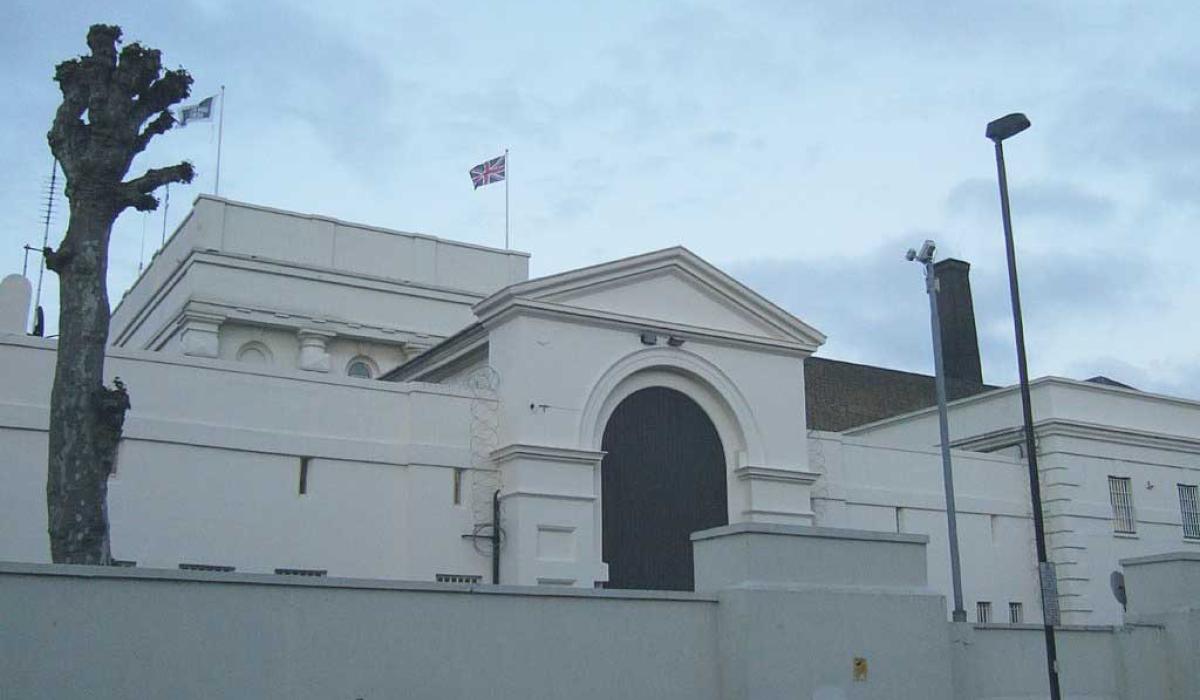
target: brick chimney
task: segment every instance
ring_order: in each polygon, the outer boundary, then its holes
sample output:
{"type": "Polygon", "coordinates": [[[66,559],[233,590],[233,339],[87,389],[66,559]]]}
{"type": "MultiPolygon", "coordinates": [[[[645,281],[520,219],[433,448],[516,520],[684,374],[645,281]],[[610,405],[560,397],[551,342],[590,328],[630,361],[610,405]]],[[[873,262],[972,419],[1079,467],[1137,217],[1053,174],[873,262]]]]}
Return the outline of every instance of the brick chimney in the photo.
{"type": "Polygon", "coordinates": [[[978,384],[983,382],[978,340],[969,277],[970,264],[964,261],[955,259],[943,259],[934,265],[939,284],[938,303],[943,349],[943,359],[948,385],[963,381],[978,384]]]}

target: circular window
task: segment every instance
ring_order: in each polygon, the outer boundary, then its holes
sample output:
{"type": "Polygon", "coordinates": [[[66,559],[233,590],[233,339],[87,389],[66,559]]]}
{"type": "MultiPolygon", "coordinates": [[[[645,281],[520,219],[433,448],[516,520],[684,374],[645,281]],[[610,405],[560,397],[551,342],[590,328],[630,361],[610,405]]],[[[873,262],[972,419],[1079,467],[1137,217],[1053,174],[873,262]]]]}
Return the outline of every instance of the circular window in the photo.
{"type": "Polygon", "coordinates": [[[374,376],[374,369],[369,359],[363,358],[356,358],[349,363],[346,372],[348,376],[352,377],[370,379],[374,376]]]}

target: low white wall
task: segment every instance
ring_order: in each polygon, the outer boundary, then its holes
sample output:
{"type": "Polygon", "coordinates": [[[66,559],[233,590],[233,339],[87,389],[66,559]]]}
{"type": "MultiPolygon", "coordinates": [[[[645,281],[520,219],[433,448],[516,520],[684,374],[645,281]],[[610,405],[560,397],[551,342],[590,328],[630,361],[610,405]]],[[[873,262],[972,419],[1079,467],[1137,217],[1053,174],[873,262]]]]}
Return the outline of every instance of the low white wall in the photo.
{"type": "Polygon", "coordinates": [[[525,700],[535,698],[685,700],[717,699],[716,600],[696,594],[556,590],[296,578],[292,577],[0,564],[0,696],[14,699],[243,698],[379,700],[383,698],[525,700]]]}
{"type": "MultiPolygon", "coordinates": [[[[361,698],[571,698],[775,700],[780,697],[819,700],[1032,700],[1048,696],[1042,629],[1037,627],[945,623],[941,600],[923,585],[923,537],[746,523],[695,534],[698,593],[587,590],[547,587],[482,586],[140,569],[0,563],[0,698],[361,698]]],[[[1164,594],[1169,610],[1154,607],[1129,614],[1163,616],[1118,627],[1058,628],[1057,635],[1063,698],[1075,700],[1193,700],[1200,602],[1186,585],[1198,561],[1184,557],[1133,565],[1129,585],[1164,594]]]]}
{"type": "MultiPolygon", "coordinates": [[[[1094,700],[1118,700],[1122,698],[1172,698],[1167,678],[1163,628],[1156,626],[1056,628],[1056,645],[1061,688],[1064,697],[1094,700]]],[[[955,667],[955,694],[957,698],[977,700],[1033,700],[1048,697],[1048,685],[1044,632],[1042,626],[977,625],[951,624],[955,667]]]]}

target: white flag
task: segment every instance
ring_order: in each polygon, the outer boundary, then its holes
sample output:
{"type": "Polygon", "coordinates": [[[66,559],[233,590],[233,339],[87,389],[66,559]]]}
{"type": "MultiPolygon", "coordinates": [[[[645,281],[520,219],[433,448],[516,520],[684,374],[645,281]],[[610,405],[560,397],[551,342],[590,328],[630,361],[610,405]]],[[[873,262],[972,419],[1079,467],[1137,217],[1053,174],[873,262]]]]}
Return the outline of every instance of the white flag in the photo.
{"type": "Polygon", "coordinates": [[[193,121],[212,120],[213,102],[216,96],[210,96],[194,104],[182,106],[179,111],[178,126],[182,127],[193,121]]]}

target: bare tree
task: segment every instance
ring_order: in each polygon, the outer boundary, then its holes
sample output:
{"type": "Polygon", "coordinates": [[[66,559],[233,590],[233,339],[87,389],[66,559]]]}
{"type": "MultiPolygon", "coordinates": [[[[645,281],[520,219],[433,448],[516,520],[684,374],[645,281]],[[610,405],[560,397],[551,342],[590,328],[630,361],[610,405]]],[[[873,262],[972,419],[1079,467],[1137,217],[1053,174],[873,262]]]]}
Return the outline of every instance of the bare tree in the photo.
{"type": "Polygon", "coordinates": [[[107,512],[107,480],[113,468],[129,396],[118,378],[112,389],[104,387],[104,364],[110,317],[106,280],[110,235],[117,216],[127,208],[155,210],[159,202],[152,193],[168,182],[191,182],[194,168],[188,163],[149,170],[139,177],[124,181],[133,160],[154,137],[168,131],[175,123],[169,107],[189,96],[192,79],[184,69],[163,71],[160,52],[133,42],[117,51],[122,32],[118,26],[93,25],[86,39],[91,54],[58,64],[55,76],[63,96],[47,139],[65,175],[70,214],[67,232],[58,250],[45,249],[46,266],[58,274],[60,287],[59,337],[56,370],[51,397],[47,489],[48,523],[52,560],[57,563],[109,564],[110,550],[107,512]]]}

